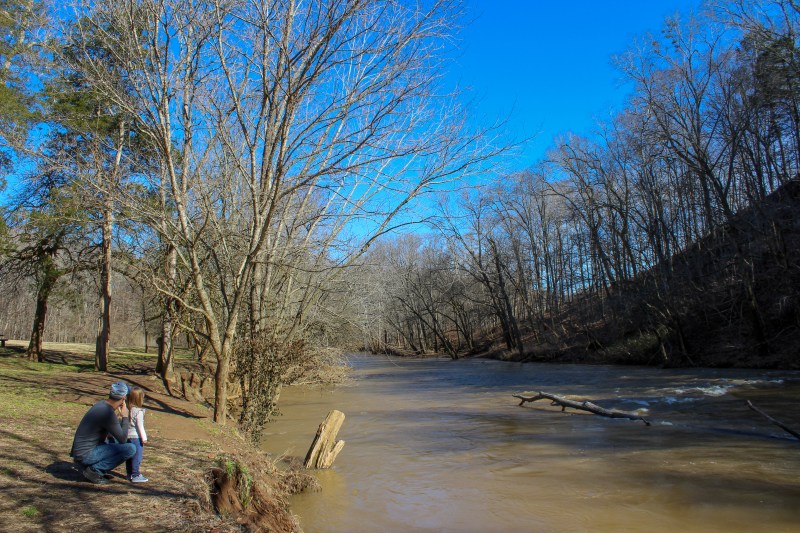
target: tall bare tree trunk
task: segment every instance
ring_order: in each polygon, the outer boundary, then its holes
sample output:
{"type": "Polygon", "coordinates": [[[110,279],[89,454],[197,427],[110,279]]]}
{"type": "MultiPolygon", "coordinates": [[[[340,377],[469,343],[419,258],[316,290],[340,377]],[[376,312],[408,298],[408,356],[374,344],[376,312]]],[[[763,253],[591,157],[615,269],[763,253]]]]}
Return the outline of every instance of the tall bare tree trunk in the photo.
{"type": "MultiPolygon", "coordinates": [[[[176,299],[169,296],[164,296],[164,307],[162,319],[158,358],[156,370],[164,380],[169,380],[174,370],[174,352],[173,339],[177,317],[176,316],[176,299]]],[[[177,276],[177,253],[174,246],[169,245],[165,263],[167,278],[173,287],[177,276]]]]}
{"type": "Polygon", "coordinates": [[[38,288],[36,300],[36,307],[30,341],[26,354],[31,361],[43,362],[42,344],[48,308],[48,300],[51,292],[60,276],[52,273],[49,268],[45,268],[45,272],[42,280],[38,288]]]}
{"type": "Polygon", "coordinates": [[[144,340],[144,353],[148,353],[149,347],[149,339],[147,325],[147,313],[146,302],[145,289],[142,285],[141,307],[142,317],[142,321],[144,340]]]}
{"type": "MultiPolygon", "coordinates": [[[[99,321],[96,340],[95,363],[95,368],[100,371],[107,371],[109,356],[111,328],[111,308],[112,243],[114,219],[112,191],[117,184],[122,163],[123,152],[126,142],[126,122],[122,119],[118,125],[114,163],[112,171],[108,174],[101,168],[97,173],[100,183],[103,202],[102,209],[102,231],[100,278],[99,321]]],[[[97,153],[101,153],[100,145],[96,146],[97,153]]]]}
{"type": "Polygon", "coordinates": [[[27,352],[27,356],[31,361],[43,362],[42,345],[42,341],[44,330],[48,304],[47,300],[48,296],[42,287],[37,294],[36,308],[31,336],[27,352]]]}
{"type": "Polygon", "coordinates": [[[106,198],[103,214],[101,256],[100,281],[99,317],[98,332],[96,339],[95,364],[95,370],[107,372],[108,364],[111,328],[111,319],[110,315],[112,298],[111,291],[111,257],[112,253],[111,244],[113,225],[113,214],[109,200],[106,198]]]}
{"type": "Polygon", "coordinates": [[[231,358],[230,349],[227,345],[223,345],[221,350],[217,356],[217,365],[215,373],[215,392],[214,413],[213,418],[214,422],[225,425],[227,414],[227,388],[230,371],[230,362],[231,358]]]}

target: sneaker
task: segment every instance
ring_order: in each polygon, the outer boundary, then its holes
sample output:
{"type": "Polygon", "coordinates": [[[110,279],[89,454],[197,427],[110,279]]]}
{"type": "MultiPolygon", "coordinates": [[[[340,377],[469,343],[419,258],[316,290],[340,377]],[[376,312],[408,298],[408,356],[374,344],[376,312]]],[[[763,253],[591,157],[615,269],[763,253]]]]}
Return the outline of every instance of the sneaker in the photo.
{"type": "Polygon", "coordinates": [[[95,484],[108,484],[109,482],[102,473],[95,469],[91,466],[87,466],[83,471],[83,475],[86,479],[95,484]]]}
{"type": "Polygon", "coordinates": [[[130,477],[130,481],[134,483],[140,483],[149,482],[148,478],[147,478],[140,474],[130,477]]]}

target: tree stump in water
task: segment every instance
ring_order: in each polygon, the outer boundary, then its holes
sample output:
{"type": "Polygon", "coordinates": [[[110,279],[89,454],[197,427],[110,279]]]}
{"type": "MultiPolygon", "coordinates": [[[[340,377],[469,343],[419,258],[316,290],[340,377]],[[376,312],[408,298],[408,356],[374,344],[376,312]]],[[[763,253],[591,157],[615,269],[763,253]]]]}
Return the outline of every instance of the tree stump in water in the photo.
{"type": "Polygon", "coordinates": [[[335,443],[336,436],[346,416],[341,412],[337,410],[333,410],[327,416],[325,420],[319,427],[315,437],[303,463],[305,468],[324,469],[329,468],[333,463],[336,457],[343,448],[345,443],[341,440],[335,443]]]}

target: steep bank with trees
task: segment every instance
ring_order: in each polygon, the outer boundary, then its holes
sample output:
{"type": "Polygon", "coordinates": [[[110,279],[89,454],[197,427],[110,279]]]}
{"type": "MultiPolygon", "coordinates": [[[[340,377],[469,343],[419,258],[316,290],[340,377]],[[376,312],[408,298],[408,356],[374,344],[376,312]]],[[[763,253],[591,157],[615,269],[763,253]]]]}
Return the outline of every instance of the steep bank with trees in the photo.
{"type": "Polygon", "coordinates": [[[796,366],[800,332],[797,181],[800,174],[800,50],[798,46],[800,7],[795,1],[726,3],[695,18],[667,20],[660,36],[647,35],[616,61],[634,89],[626,107],[592,137],[564,136],[537,167],[487,183],[449,203],[447,198],[432,235],[400,238],[371,253],[374,274],[369,278],[380,303],[369,310],[382,319],[364,344],[375,351],[448,354],[452,357],[489,352],[514,360],[569,360],[684,365],[796,366]]]}
{"type": "MultiPolygon", "coordinates": [[[[800,181],[792,180],[759,203],[734,215],[733,220],[664,262],[597,293],[580,292],[555,309],[530,317],[520,308],[521,296],[512,288],[508,306],[493,309],[504,293],[481,300],[481,292],[491,290],[491,284],[480,284],[462,272],[460,277],[441,248],[415,240],[413,248],[404,243],[406,261],[396,276],[397,303],[382,336],[371,340],[370,350],[420,354],[447,354],[454,358],[481,355],[509,360],[637,364],[668,366],[729,366],[797,369],[800,338],[800,181]],[[517,320],[516,331],[503,326],[503,320],[517,320]],[[436,257],[433,268],[425,262],[436,257]],[[403,324],[402,328],[391,329],[391,324],[403,324]],[[519,344],[513,344],[512,330],[519,344]]],[[[507,280],[507,286],[514,287],[513,280],[507,280]]]]}

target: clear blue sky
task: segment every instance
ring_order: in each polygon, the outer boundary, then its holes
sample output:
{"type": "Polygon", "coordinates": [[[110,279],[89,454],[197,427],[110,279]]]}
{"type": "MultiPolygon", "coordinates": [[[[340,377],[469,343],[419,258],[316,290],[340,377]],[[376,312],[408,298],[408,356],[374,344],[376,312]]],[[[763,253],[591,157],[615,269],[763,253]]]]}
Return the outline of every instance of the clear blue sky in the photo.
{"type": "Polygon", "coordinates": [[[636,37],[648,32],[659,32],[665,16],[688,13],[701,5],[701,0],[466,0],[466,26],[460,31],[459,50],[452,63],[447,83],[468,87],[478,104],[469,106],[483,124],[508,116],[507,131],[515,140],[534,136],[511,166],[512,171],[527,168],[543,155],[555,136],[564,132],[589,133],[596,119],[608,118],[612,110],[622,106],[627,90],[621,83],[620,75],[611,64],[611,56],[624,51],[636,37]]]}
{"type": "Polygon", "coordinates": [[[612,65],[611,56],[625,51],[635,38],[647,32],[659,34],[665,16],[684,15],[700,8],[701,0],[576,0],[572,1],[532,0],[466,0],[468,25],[460,31],[460,52],[451,66],[452,81],[470,88],[479,105],[469,107],[490,122],[497,117],[509,117],[508,131],[517,138],[536,136],[525,148],[513,170],[524,169],[543,156],[555,135],[566,132],[589,133],[596,120],[608,118],[612,110],[620,108],[628,91],[622,84],[621,75],[612,65]]]}

